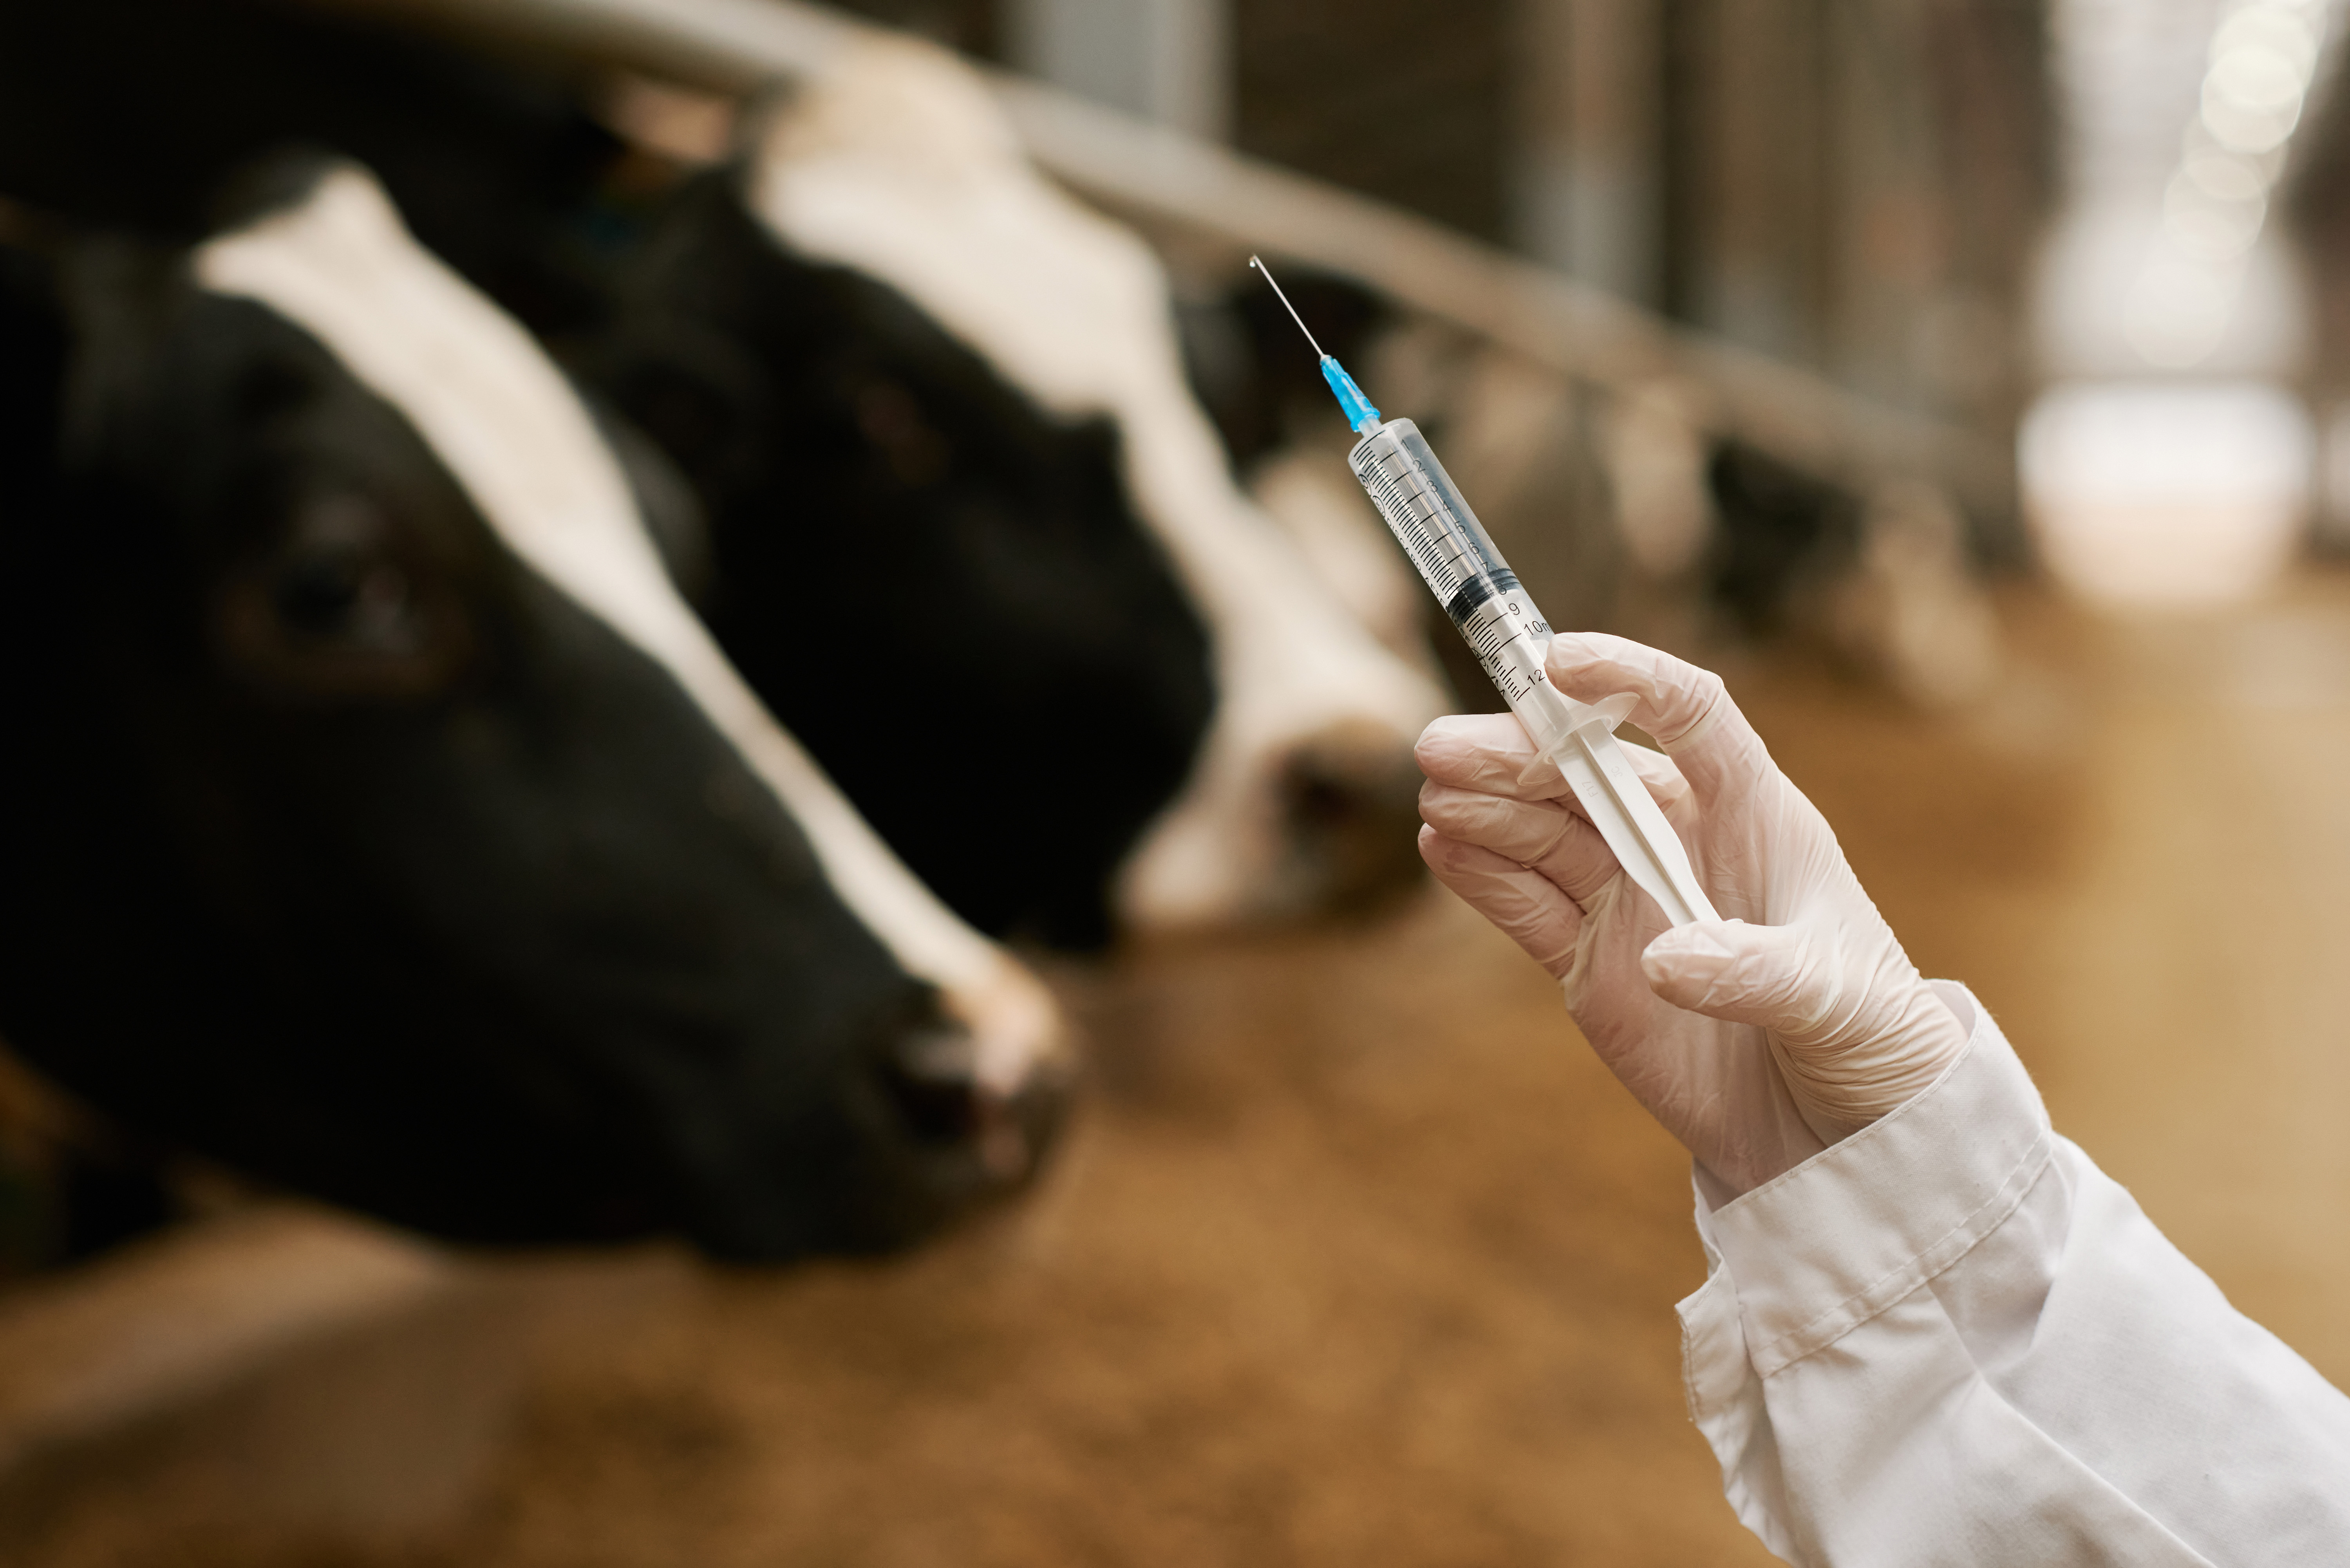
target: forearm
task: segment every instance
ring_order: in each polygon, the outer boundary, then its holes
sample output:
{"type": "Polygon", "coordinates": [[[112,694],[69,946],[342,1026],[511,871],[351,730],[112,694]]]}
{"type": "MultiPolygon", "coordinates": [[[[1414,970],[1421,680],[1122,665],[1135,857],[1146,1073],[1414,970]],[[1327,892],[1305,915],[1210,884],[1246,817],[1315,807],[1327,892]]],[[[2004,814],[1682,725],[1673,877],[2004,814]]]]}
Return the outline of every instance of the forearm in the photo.
{"type": "Polygon", "coordinates": [[[1525,732],[1508,719],[1459,717],[1433,723],[1419,742],[1428,864],[1555,975],[1590,1047],[1697,1161],[1711,1277],[1682,1307],[1691,1412],[1721,1459],[1731,1502],[1773,1549],[1800,1563],[2338,1563],[2350,1538],[2350,1402],[2228,1303],[2078,1151],[2054,1135],[2037,1094],[2000,1033],[1960,988],[1925,982],[1853,874],[1825,821],[1784,776],[1715,677],[1652,649],[1596,635],[1558,637],[1548,654],[1553,682],[1581,701],[1632,693],[1635,718],[1670,754],[1627,750],[1698,865],[1721,919],[1671,926],[1531,761],[1525,732]]]}
{"type": "Polygon", "coordinates": [[[1989,1019],[1976,1016],[1966,1056],[1925,1094],[1779,1180],[1711,1213],[1700,1209],[1713,1272],[1682,1308],[1691,1410],[1721,1459],[1731,1501],[1773,1548],[1798,1563],[2336,1562],[2350,1536],[2350,1402],[2225,1299],[2076,1148],[2054,1135],[2029,1081],[1989,1019]]]}

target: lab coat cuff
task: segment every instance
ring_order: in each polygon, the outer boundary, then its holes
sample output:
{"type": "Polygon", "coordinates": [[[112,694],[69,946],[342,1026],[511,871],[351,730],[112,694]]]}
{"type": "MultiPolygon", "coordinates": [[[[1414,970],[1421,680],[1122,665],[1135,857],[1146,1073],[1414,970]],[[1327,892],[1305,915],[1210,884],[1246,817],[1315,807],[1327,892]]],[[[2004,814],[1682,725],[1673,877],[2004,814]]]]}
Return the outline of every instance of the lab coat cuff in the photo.
{"type": "Polygon", "coordinates": [[[1725,1295],[1734,1294],[1743,1361],[1762,1378],[1831,1345],[1954,1264],[2012,1214],[2049,1162],[2056,1144],[2036,1087],[1984,1008],[1957,984],[1936,981],[1937,990],[1970,1030],[1967,1047],[1940,1078],[1902,1106],[1781,1177],[1713,1210],[1699,1197],[1698,1218],[1713,1278],[1683,1306],[1693,1407],[1717,1380],[1699,1365],[1736,1354],[1721,1319],[1725,1295]]]}

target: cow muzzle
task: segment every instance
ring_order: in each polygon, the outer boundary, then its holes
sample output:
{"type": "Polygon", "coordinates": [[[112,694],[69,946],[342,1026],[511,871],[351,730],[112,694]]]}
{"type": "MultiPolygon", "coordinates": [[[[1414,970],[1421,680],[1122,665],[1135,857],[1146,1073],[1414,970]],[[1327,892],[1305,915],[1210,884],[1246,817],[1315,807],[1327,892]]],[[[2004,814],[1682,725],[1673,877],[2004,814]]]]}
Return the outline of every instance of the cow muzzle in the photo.
{"type": "Polygon", "coordinates": [[[893,1042],[878,1067],[880,1083],[909,1138],[920,1149],[961,1157],[971,1199],[1007,1195],[1025,1185],[1040,1169],[1067,1112],[1076,1075],[1076,1060],[1062,1014],[1045,988],[1028,971],[1004,959],[989,975],[942,991],[939,1027],[906,1033],[893,1042]]]}
{"type": "Polygon", "coordinates": [[[1419,774],[1410,746],[1433,703],[1411,729],[1381,717],[1347,715],[1219,748],[1214,743],[1191,794],[1159,822],[1124,871],[1118,886],[1119,911],[1131,929],[1148,932],[1290,922],[1378,911],[1423,883],[1417,848],[1419,774]]]}
{"type": "Polygon", "coordinates": [[[1290,885],[1298,912],[1359,913],[1385,907],[1422,880],[1418,849],[1419,771],[1408,749],[1396,745],[1396,736],[1384,725],[1339,723],[1305,739],[1289,753],[1279,771],[1286,866],[1275,879],[1290,885]]]}

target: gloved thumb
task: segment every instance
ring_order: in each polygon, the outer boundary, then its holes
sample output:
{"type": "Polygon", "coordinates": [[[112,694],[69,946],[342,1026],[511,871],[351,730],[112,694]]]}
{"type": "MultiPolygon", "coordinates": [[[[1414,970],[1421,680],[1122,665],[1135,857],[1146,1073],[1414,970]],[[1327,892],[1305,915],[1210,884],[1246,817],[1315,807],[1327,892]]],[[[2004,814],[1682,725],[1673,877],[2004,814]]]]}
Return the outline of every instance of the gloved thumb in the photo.
{"type": "Polygon", "coordinates": [[[1757,925],[1731,919],[1691,923],[1667,930],[1652,941],[1642,955],[1642,971],[1655,992],[1675,1006],[1711,1017],[1780,1032],[1801,1033],[1831,1011],[1837,977],[1832,966],[1816,963],[1806,934],[1797,927],[1757,925]]]}

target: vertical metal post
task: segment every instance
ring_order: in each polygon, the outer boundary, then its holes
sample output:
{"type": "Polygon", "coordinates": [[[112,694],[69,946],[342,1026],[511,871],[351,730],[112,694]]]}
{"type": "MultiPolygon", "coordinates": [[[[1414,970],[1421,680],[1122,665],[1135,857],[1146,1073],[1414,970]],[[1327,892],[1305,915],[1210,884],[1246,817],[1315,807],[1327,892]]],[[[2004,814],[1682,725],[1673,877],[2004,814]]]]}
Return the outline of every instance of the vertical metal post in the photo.
{"type": "Polygon", "coordinates": [[[1224,140],[1230,132],[1232,86],[1230,0],[1006,0],[1001,29],[1007,64],[1054,85],[1153,122],[1210,140],[1224,140]]]}
{"type": "Polygon", "coordinates": [[[1513,185],[1513,232],[1520,250],[1618,296],[1652,304],[1661,298],[1660,203],[1663,0],[1526,0],[1521,9],[1520,133],[1513,185]]]}

